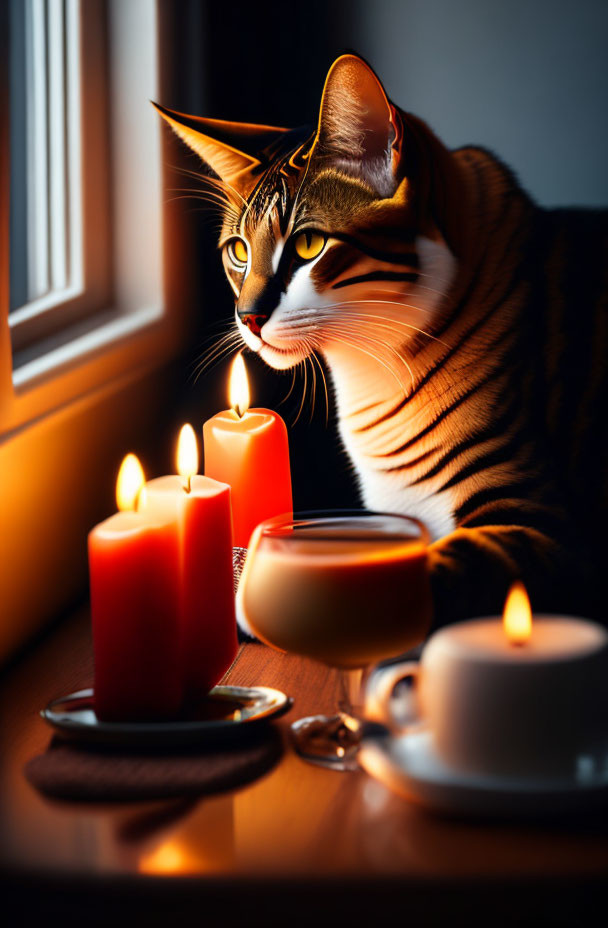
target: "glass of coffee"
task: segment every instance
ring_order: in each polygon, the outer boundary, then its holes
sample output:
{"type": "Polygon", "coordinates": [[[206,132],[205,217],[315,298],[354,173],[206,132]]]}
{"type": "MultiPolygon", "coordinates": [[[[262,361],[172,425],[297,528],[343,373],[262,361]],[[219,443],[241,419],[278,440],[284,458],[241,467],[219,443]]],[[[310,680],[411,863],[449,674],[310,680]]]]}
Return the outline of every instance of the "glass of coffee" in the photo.
{"type": "Polygon", "coordinates": [[[253,533],[237,595],[237,609],[256,636],[274,648],[312,658],[341,670],[342,696],[339,709],[333,716],[312,716],[296,721],[292,727],[296,751],[309,760],[341,770],[354,769],[361,730],[360,714],[361,682],[365,669],[381,660],[399,655],[420,643],[428,632],[431,619],[431,598],[427,564],[428,533],[424,525],[411,517],[360,510],[312,512],[273,518],[260,524],[253,533]]]}

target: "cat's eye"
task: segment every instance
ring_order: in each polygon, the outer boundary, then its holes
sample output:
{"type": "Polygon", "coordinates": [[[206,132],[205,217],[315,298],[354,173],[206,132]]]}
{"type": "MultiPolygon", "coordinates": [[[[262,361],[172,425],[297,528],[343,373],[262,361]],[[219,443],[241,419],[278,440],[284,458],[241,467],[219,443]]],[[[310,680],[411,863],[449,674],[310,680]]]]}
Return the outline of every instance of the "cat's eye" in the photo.
{"type": "Polygon", "coordinates": [[[243,240],[239,238],[235,238],[228,243],[227,247],[228,255],[233,264],[237,265],[247,265],[248,254],[246,245],[243,240]]]}
{"type": "Polygon", "coordinates": [[[311,260],[317,257],[322,251],[326,242],[325,236],[317,232],[311,231],[304,231],[296,236],[294,243],[295,253],[303,260],[311,260]]]}

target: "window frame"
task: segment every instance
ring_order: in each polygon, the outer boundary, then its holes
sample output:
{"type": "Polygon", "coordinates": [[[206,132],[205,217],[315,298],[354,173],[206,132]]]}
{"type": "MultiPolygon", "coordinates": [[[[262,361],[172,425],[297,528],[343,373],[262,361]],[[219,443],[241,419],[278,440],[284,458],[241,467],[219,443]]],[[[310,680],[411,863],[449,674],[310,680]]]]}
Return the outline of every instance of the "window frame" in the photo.
{"type": "MultiPolygon", "coordinates": [[[[0,4],[0,175],[0,441],[31,422],[122,377],[152,369],[166,363],[179,352],[184,338],[186,312],[177,288],[163,274],[155,300],[140,304],[116,299],[116,291],[108,288],[102,269],[97,279],[98,289],[92,291],[95,312],[87,312],[86,295],[81,305],[66,303],[61,309],[63,320],[75,323],[52,333],[40,332],[46,351],[37,354],[26,347],[19,366],[14,366],[14,329],[9,320],[9,246],[10,142],[8,75],[8,4],[0,4]],[[75,312],[76,320],[69,318],[71,312],[75,312]]],[[[158,191],[162,241],[160,263],[166,272],[169,240],[174,248],[177,242],[167,225],[164,169],[168,140],[159,123],[156,130],[159,134],[161,178],[158,191]]],[[[169,5],[163,0],[154,0],[158,96],[163,98],[163,20],[171,15],[169,5]]],[[[130,16],[131,29],[137,26],[137,11],[146,0],[124,4],[117,0],[86,0],[86,6],[102,6],[106,1],[112,8],[112,14],[123,18],[121,22],[123,53],[129,38],[123,17],[130,16]]],[[[83,145],[90,152],[91,139],[83,139],[83,145]]]]}
{"type": "MultiPolygon", "coordinates": [[[[66,204],[53,204],[53,191],[57,165],[52,164],[53,123],[62,118],[63,88],[50,86],[48,111],[50,168],[48,196],[42,198],[49,204],[49,221],[42,224],[43,238],[49,238],[46,250],[51,252],[46,285],[42,293],[10,313],[9,320],[16,370],[20,367],[22,353],[37,354],[37,346],[46,338],[60,333],[112,301],[111,217],[106,207],[111,200],[108,93],[99,93],[99,85],[108,83],[107,3],[102,0],[64,0],[67,25],[65,59],[68,82],[65,104],[69,120],[66,133],[65,154],[60,167],[67,167],[66,204]],[[53,237],[66,246],[64,285],[56,286],[57,275],[53,273],[53,237]],[[64,216],[54,215],[53,205],[62,209],[64,216]]],[[[29,171],[36,177],[47,172],[46,150],[39,164],[29,171]]],[[[49,85],[53,82],[52,53],[49,57],[49,85]]],[[[43,74],[35,74],[32,84],[41,83],[43,74]]],[[[28,0],[27,14],[32,3],[42,4],[43,0],[28,0]]],[[[35,8],[33,19],[43,13],[35,8]]],[[[37,250],[45,251],[45,241],[37,250]]],[[[30,234],[37,231],[35,224],[30,234]]]]}

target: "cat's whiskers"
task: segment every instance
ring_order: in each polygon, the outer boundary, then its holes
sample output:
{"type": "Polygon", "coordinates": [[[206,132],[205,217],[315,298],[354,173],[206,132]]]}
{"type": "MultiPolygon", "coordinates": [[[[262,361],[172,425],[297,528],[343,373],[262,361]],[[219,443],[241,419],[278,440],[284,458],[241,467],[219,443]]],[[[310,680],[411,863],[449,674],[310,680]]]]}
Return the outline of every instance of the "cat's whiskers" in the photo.
{"type": "MultiPolygon", "coordinates": [[[[221,231],[224,225],[224,219],[220,207],[214,206],[216,207],[210,206],[207,202],[205,205],[187,210],[188,214],[202,212],[208,215],[210,218],[211,225],[217,235],[221,234],[221,231]]],[[[168,203],[172,202],[176,199],[191,199],[193,198],[182,197],[180,198],[175,198],[165,201],[168,203]]]]}
{"type": "Polygon", "coordinates": [[[224,204],[211,197],[209,194],[202,195],[198,192],[189,192],[189,193],[167,198],[165,202],[170,203],[185,199],[193,199],[206,203],[210,208],[214,208],[224,210],[224,204]]]}
{"type": "MultiPolygon", "coordinates": [[[[295,335],[298,342],[303,342],[309,354],[317,347],[322,349],[324,341],[323,335],[329,332],[335,332],[339,324],[348,325],[349,319],[373,320],[373,328],[381,328],[387,331],[395,331],[395,326],[398,325],[432,339],[447,348],[447,344],[429,333],[417,327],[399,320],[371,313],[367,314],[351,310],[346,316],[336,320],[335,315],[321,316],[317,310],[315,322],[309,325],[302,325],[299,320],[295,320],[292,326],[283,324],[280,329],[274,331],[273,336],[289,341],[295,335]]],[[[414,376],[409,364],[402,354],[392,346],[379,339],[373,341],[385,351],[390,351],[401,365],[406,366],[413,386],[414,376]]],[[[359,327],[348,326],[349,334],[361,336],[371,341],[370,335],[359,327]]],[[[301,350],[301,346],[297,343],[292,346],[294,351],[301,350]]],[[[358,301],[363,303],[367,301],[358,301]]]]}
{"type": "Polygon", "coordinates": [[[203,374],[204,373],[208,373],[219,364],[226,361],[235,353],[242,350],[242,344],[240,340],[235,340],[235,342],[225,346],[223,350],[214,358],[207,363],[201,366],[200,370],[197,373],[194,383],[195,385],[203,374]]]}
{"type": "Polygon", "coordinates": [[[326,427],[328,426],[329,414],[329,402],[327,382],[324,370],[319,358],[314,348],[311,348],[311,357],[317,364],[322,380],[324,391],[326,416],[325,414],[325,421],[326,427]]]}
{"type": "MultiPolygon", "coordinates": [[[[395,324],[414,331],[448,348],[450,347],[445,341],[416,326],[388,316],[381,316],[374,313],[362,313],[355,310],[348,313],[348,317],[357,317],[357,318],[377,320],[377,324],[383,328],[391,330],[395,324]],[[388,326],[383,323],[390,323],[388,326]]],[[[365,303],[369,301],[358,301],[357,302],[365,303]]]]}
{"type": "Polygon", "coordinates": [[[362,303],[373,303],[391,305],[412,309],[422,313],[430,314],[431,310],[426,307],[401,301],[389,300],[361,299],[359,300],[346,300],[338,302],[325,304],[323,308],[330,308],[341,307],[349,305],[354,305],[362,303]]]}
{"type": "Polygon", "coordinates": [[[190,365],[192,371],[195,371],[200,365],[208,353],[216,348],[218,344],[232,334],[232,321],[226,332],[222,333],[221,329],[226,328],[226,321],[223,320],[210,325],[211,329],[215,328],[220,330],[213,333],[209,333],[202,341],[198,349],[203,353],[194,358],[190,365]]]}
{"type": "Polygon", "coordinates": [[[206,174],[179,166],[173,164],[172,169],[177,173],[194,178],[221,191],[228,197],[231,195],[235,197],[236,201],[241,203],[242,206],[246,205],[246,200],[237,189],[226,181],[211,177],[210,175],[206,174]]]}
{"type": "Polygon", "coordinates": [[[279,405],[282,405],[287,402],[293,391],[295,386],[297,375],[297,366],[295,366],[290,369],[291,377],[291,384],[287,394],[281,401],[280,399],[279,405]]]}
{"type": "Polygon", "coordinates": [[[203,373],[219,363],[222,360],[228,357],[241,346],[242,340],[239,332],[236,330],[228,333],[214,343],[214,345],[206,352],[198,363],[193,373],[195,385],[203,373]]]}
{"type": "Polygon", "coordinates": [[[212,343],[209,347],[205,348],[201,356],[195,360],[193,374],[197,373],[203,365],[219,352],[232,338],[234,334],[233,332],[229,332],[217,338],[214,338],[212,343]]]}
{"type": "MultiPolygon", "coordinates": [[[[212,340],[215,345],[215,340],[223,334],[229,334],[232,328],[234,320],[232,319],[220,319],[207,325],[208,332],[200,342],[198,346],[201,349],[205,349],[212,340]]],[[[196,364],[197,362],[197,358],[191,363],[196,364]]]]}
{"type": "Polygon", "coordinates": [[[202,175],[182,169],[175,169],[177,173],[182,175],[188,179],[194,179],[199,182],[201,189],[209,189],[213,190],[223,197],[228,202],[230,202],[237,206],[239,202],[236,192],[227,189],[225,185],[215,179],[208,176],[202,175]]]}
{"type": "MultiPolygon", "coordinates": [[[[378,297],[389,296],[401,297],[396,302],[402,305],[417,309],[424,312],[432,312],[435,305],[433,301],[433,307],[429,308],[428,306],[424,305],[423,301],[429,301],[433,298],[428,297],[426,293],[422,294],[416,293],[417,300],[417,304],[407,303],[403,298],[412,296],[413,290],[402,291],[389,288],[384,288],[378,287],[371,291],[370,296],[366,299],[374,299],[378,297]]],[[[447,298],[449,294],[445,291],[434,290],[431,292],[436,292],[443,298],[447,298]]],[[[433,288],[424,288],[425,290],[429,291],[433,288]]]]}
{"type": "MultiPolygon", "coordinates": [[[[413,372],[409,364],[402,354],[397,351],[394,347],[379,339],[369,335],[366,331],[361,331],[360,327],[352,326],[346,330],[351,333],[355,333],[361,336],[366,340],[369,345],[374,344],[384,351],[387,350],[406,368],[410,377],[412,392],[415,388],[415,380],[413,372]]],[[[404,394],[407,395],[407,390],[404,394]]]]}
{"type": "Polygon", "coordinates": [[[329,413],[329,402],[327,384],[325,374],[322,366],[316,354],[314,346],[310,339],[304,337],[303,341],[307,351],[307,355],[304,360],[310,362],[312,378],[312,396],[310,422],[313,421],[316,404],[317,378],[316,369],[313,363],[316,363],[320,373],[324,390],[325,402],[325,414],[326,426],[328,425],[329,413]]]}
{"type": "Polygon", "coordinates": [[[226,216],[227,212],[226,206],[223,202],[213,199],[210,194],[202,195],[198,193],[190,193],[190,194],[171,197],[164,201],[168,203],[186,199],[199,200],[205,204],[205,208],[207,211],[216,210],[220,212],[222,219],[226,216]]]}
{"type": "MultiPolygon", "coordinates": [[[[395,320],[391,320],[386,316],[386,322],[381,321],[384,317],[378,317],[372,314],[353,313],[349,313],[349,316],[358,320],[362,320],[364,324],[370,324],[367,320],[371,320],[371,328],[374,330],[379,329],[396,334],[401,334],[395,332],[395,320]]],[[[425,331],[412,326],[405,326],[409,329],[413,330],[416,335],[420,334],[429,338],[447,347],[447,344],[439,339],[435,338],[425,331]]],[[[403,352],[405,349],[407,342],[400,341],[399,346],[403,352]]]]}
{"type": "Polygon", "coordinates": [[[312,391],[311,410],[309,420],[309,424],[312,423],[314,415],[316,400],[317,379],[316,374],[316,370],[314,366],[310,352],[309,353],[306,359],[310,364],[312,380],[312,391]]]}
{"type": "Polygon", "coordinates": [[[198,199],[206,203],[215,208],[220,208],[225,216],[231,212],[231,206],[224,201],[221,197],[217,195],[212,191],[201,191],[188,188],[172,188],[168,191],[176,194],[180,194],[167,199],[167,202],[173,202],[182,199],[198,199]]]}
{"type": "MultiPolygon", "coordinates": [[[[351,439],[366,458],[374,457],[377,452],[383,455],[387,440],[392,440],[392,436],[398,438],[404,428],[412,428],[406,424],[411,418],[412,412],[407,406],[397,417],[391,416],[384,420],[380,430],[365,431],[364,435],[355,438],[351,428],[351,439]]],[[[386,410],[390,409],[400,401],[399,393],[394,391],[386,392],[380,387],[380,393],[377,392],[379,385],[372,388],[369,380],[366,392],[366,396],[375,395],[378,405],[383,405],[386,410]],[[370,389],[376,391],[371,395],[370,389]]],[[[366,344],[373,346],[374,353],[370,355],[376,363],[386,368],[387,366],[379,355],[387,346],[368,336],[365,340],[366,344]]],[[[341,331],[337,339],[348,347],[369,355],[353,337],[345,337],[341,331]]],[[[389,361],[388,366],[391,370],[401,389],[400,394],[405,399],[411,394],[407,391],[401,379],[395,371],[394,364],[389,361]]],[[[340,417],[344,423],[353,415],[361,415],[357,410],[340,409],[340,417]]],[[[404,360],[398,353],[394,353],[395,360],[403,364],[404,360]]],[[[408,364],[408,369],[413,382],[413,374],[408,364]]],[[[346,335],[352,336],[349,330],[346,335]]],[[[418,411],[414,408],[414,412],[418,415],[418,411]]],[[[412,381],[412,390],[415,385],[412,381]]]]}
{"type": "MultiPolygon", "coordinates": [[[[336,326],[336,341],[340,342],[361,352],[366,355],[385,369],[392,378],[396,380],[400,390],[404,397],[408,396],[408,392],[400,378],[391,365],[384,362],[381,358],[362,347],[356,341],[352,341],[350,337],[344,337],[353,335],[352,330],[345,329],[344,332],[340,327],[339,331],[336,326]]],[[[355,331],[354,337],[356,338],[361,332],[355,331]]]]}
{"type": "MultiPolygon", "coordinates": [[[[427,277],[432,279],[438,283],[444,283],[449,286],[452,282],[449,278],[441,278],[432,273],[427,273],[422,271],[418,271],[418,276],[423,277],[427,277]]],[[[428,262],[429,267],[431,262],[428,262]]]]}
{"type": "MultiPolygon", "coordinates": [[[[379,321],[378,325],[384,322],[391,324],[388,326],[381,326],[390,329],[394,325],[402,326],[439,343],[448,348],[447,343],[433,335],[429,332],[412,324],[390,316],[384,316],[373,313],[366,314],[355,310],[347,313],[347,317],[353,317],[368,318],[379,321]]],[[[353,300],[340,303],[325,304],[324,309],[335,308],[344,308],[348,309],[350,306],[366,304],[379,305],[393,305],[401,307],[409,305],[393,301],[363,300],[353,300]]],[[[328,316],[319,323],[319,328],[322,328],[323,322],[330,324],[333,320],[334,316],[328,316]]]]}
{"type": "MultiPolygon", "coordinates": [[[[446,291],[440,290],[436,288],[429,287],[425,285],[416,282],[414,286],[418,290],[422,289],[432,293],[436,293],[445,298],[448,295],[446,291]]],[[[418,274],[419,277],[424,275],[418,274]]],[[[427,274],[423,276],[428,276],[427,274]]]]}
{"type": "MultiPolygon", "coordinates": [[[[238,223],[241,207],[239,200],[240,195],[237,191],[218,180],[186,169],[173,168],[179,173],[187,177],[197,178],[204,186],[188,188],[171,188],[176,192],[184,192],[193,197],[198,196],[208,203],[221,207],[223,217],[234,224],[238,223]]],[[[179,199],[178,196],[172,199],[179,199]]]]}
{"type": "Polygon", "coordinates": [[[232,353],[233,353],[239,349],[240,345],[236,342],[226,346],[213,358],[208,360],[200,366],[193,377],[192,383],[195,385],[203,374],[203,373],[207,373],[221,361],[230,357],[232,353]]]}
{"type": "Polygon", "coordinates": [[[181,187],[168,188],[169,191],[184,192],[194,192],[203,193],[216,196],[218,198],[229,205],[233,206],[234,205],[226,195],[224,191],[216,188],[212,186],[211,188],[204,186],[201,187],[191,186],[180,188],[181,187]]]}
{"type": "Polygon", "coordinates": [[[301,414],[304,407],[306,395],[307,385],[307,370],[305,362],[305,357],[298,362],[298,367],[302,366],[303,380],[303,384],[302,397],[295,420],[293,421],[292,425],[296,425],[299,419],[301,414]]]}
{"type": "MultiPolygon", "coordinates": [[[[319,330],[319,325],[302,325],[295,323],[289,327],[284,325],[279,329],[273,329],[273,338],[278,339],[284,342],[286,341],[290,343],[290,350],[297,351],[299,348],[299,341],[304,342],[305,339],[317,334],[319,330]]],[[[270,342],[266,342],[273,347],[278,347],[270,342]]]]}

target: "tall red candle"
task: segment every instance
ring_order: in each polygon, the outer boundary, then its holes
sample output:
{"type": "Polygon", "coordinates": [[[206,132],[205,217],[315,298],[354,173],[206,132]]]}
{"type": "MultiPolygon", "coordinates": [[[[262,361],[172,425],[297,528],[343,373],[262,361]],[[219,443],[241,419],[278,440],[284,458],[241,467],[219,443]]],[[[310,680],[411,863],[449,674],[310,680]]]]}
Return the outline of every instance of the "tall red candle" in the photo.
{"type": "Polygon", "coordinates": [[[260,408],[249,409],[249,392],[243,359],[240,353],[235,360],[231,375],[230,401],[233,408],[219,413],[204,423],[205,474],[209,477],[229,484],[231,489],[232,517],[234,545],[247,548],[252,531],[262,520],[292,511],[292,494],[287,430],[282,418],[271,410],[260,408]]]}
{"type": "Polygon", "coordinates": [[[176,632],[176,609],[179,596],[179,555],[178,538],[174,521],[138,511],[137,506],[144,480],[141,466],[135,455],[128,455],[122,463],[117,484],[117,498],[120,511],[94,528],[88,536],[92,625],[95,662],[94,698],[95,713],[102,720],[129,720],[166,718],[177,714],[183,697],[182,674],[180,664],[179,638],[176,632]]]}
{"type": "Polygon", "coordinates": [[[198,463],[195,435],[190,426],[183,426],[178,447],[178,476],[166,476],[149,481],[146,485],[145,511],[175,521],[180,541],[179,629],[181,642],[182,670],[187,697],[194,701],[205,695],[220,679],[236,655],[237,641],[233,585],[230,489],[227,485],[196,474],[198,463]]]}

